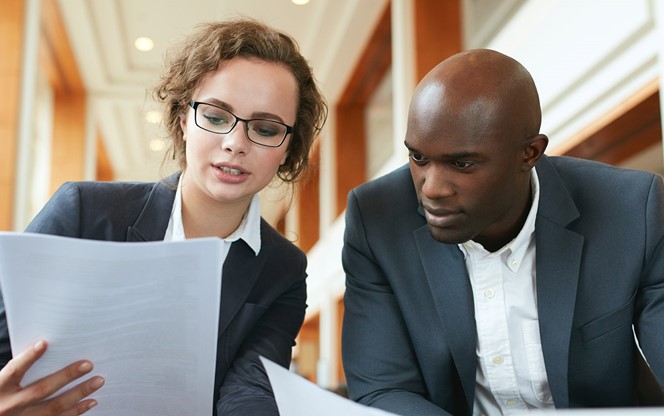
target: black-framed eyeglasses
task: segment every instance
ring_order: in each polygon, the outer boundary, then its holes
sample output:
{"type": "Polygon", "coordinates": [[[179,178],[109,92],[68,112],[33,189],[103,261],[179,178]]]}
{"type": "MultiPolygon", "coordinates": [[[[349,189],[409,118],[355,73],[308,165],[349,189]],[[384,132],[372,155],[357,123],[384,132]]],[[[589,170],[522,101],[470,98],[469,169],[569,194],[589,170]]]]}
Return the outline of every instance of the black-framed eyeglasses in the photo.
{"type": "Polygon", "coordinates": [[[231,132],[240,121],[244,122],[246,135],[248,140],[259,145],[269,147],[278,147],[282,145],[287,135],[292,133],[293,127],[274,120],[260,119],[244,119],[237,116],[225,109],[215,105],[196,101],[192,101],[188,104],[194,109],[195,117],[195,122],[198,127],[209,132],[220,134],[227,134],[231,132]]]}

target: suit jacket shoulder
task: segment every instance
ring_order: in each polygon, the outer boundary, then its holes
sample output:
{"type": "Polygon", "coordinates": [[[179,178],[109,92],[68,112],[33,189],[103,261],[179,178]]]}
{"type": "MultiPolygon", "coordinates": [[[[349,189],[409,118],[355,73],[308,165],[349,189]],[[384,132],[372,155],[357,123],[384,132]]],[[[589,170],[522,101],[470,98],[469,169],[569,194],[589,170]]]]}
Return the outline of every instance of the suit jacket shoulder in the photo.
{"type": "Polygon", "coordinates": [[[28,226],[25,232],[35,232],[89,239],[113,241],[149,241],[162,239],[168,224],[174,200],[178,174],[174,174],[160,182],[153,183],[143,182],[67,182],[62,185],[28,226]]]}

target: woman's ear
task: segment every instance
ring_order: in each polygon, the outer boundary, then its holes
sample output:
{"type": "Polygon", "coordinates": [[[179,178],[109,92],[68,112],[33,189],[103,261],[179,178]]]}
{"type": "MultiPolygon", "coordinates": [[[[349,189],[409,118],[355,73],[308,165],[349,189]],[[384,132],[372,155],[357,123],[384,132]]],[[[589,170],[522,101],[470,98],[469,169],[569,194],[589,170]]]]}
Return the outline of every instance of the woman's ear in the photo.
{"type": "Polygon", "coordinates": [[[280,166],[281,166],[285,164],[289,154],[289,151],[286,151],[283,156],[281,161],[280,162],[280,166]]]}
{"type": "Polygon", "coordinates": [[[180,126],[182,130],[183,136],[183,140],[186,141],[187,123],[187,121],[186,116],[181,114],[180,117],[180,126]]]}
{"type": "Polygon", "coordinates": [[[523,162],[521,170],[525,172],[528,171],[534,167],[544,153],[548,144],[548,136],[541,134],[537,135],[527,139],[523,142],[523,162]]]}

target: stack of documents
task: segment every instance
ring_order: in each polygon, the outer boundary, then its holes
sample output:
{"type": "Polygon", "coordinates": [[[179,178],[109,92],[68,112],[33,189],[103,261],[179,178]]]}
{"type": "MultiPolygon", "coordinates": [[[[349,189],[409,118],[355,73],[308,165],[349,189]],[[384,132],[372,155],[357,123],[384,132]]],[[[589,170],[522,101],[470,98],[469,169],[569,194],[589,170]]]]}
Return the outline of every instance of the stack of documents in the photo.
{"type": "Polygon", "coordinates": [[[49,347],[45,354],[25,376],[24,385],[80,359],[90,359],[95,367],[92,373],[102,375],[106,381],[105,386],[93,395],[100,404],[89,413],[96,415],[192,415],[210,416],[212,412],[220,299],[223,242],[215,237],[174,242],[122,243],[85,240],[36,234],[0,232],[0,286],[4,300],[13,355],[17,355],[39,339],[47,340],[49,347]]]}

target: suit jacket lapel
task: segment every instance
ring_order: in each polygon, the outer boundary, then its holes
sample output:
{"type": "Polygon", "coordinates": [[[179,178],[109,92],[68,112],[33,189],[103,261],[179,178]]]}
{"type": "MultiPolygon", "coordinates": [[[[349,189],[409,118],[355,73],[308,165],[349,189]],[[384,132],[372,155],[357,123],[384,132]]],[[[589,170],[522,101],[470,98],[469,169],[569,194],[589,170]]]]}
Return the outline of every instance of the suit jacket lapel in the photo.
{"type": "Polygon", "coordinates": [[[171,214],[176,192],[176,188],[180,174],[179,172],[170,176],[163,181],[155,184],[141,213],[133,226],[128,227],[127,234],[127,242],[156,241],[163,240],[171,214]]]}
{"type": "Polygon", "coordinates": [[[415,240],[437,311],[438,316],[441,322],[460,377],[468,408],[472,409],[474,397],[476,369],[476,334],[472,293],[463,255],[456,245],[441,244],[432,238],[426,225],[414,231],[415,240]]]}
{"type": "MultiPolygon", "coordinates": [[[[219,337],[222,334],[238,311],[240,307],[247,301],[248,294],[257,281],[259,273],[262,269],[271,247],[263,240],[260,252],[257,257],[252,249],[241,239],[232,243],[230,250],[223,266],[221,303],[219,325],[219,337]]],[[[261,219],[261,229],[264,227],[261,219]]]]}
{"type": "Polygon", "coordinates": [[[537,165],[537,171],[540,182],[540,201],[535,230],[536,240],[536,270],[537,300],[541,341],[549,385],[556,407],[569,407],[568,374],[569,350],[582,252],[584,240],[583,236],[564,228],[578,217],[579,213],[561,178],[548,159],[544,157],[537,165]]]}

